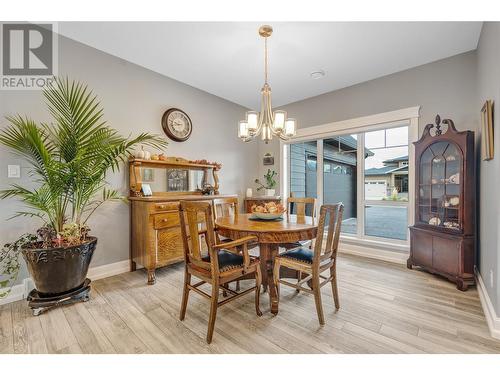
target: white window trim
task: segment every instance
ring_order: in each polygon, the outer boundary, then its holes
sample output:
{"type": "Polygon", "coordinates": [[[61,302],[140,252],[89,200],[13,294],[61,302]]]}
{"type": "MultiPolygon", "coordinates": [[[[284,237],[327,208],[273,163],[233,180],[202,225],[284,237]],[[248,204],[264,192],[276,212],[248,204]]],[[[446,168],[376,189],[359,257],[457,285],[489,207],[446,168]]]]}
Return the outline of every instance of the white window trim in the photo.
{"type": "Polygon", "coordinates": [[[416,106],[398,110],[346,120],[298,129],[296,134],[291,141],[280,141],[283,144],[295,143],[317,138],[324,138],[330,135],[339,135],[349,133],[357,133],[361,128],[363,132],[373,131],[383,129],[392,122],[396,122],[414,119],[418,120],[419,116],[420,106],[416,106]]]}
{"type": "MultiPolygon", "coordinates": [[[[322,149],[323,143],[322,139],[332,136],[379,130],[391,127],[391,123],[399,123],[405,120],[408,124],[409,150],[408,170],[409,174],[408,191],[409,198],[408,203],[408,226],[414,225],[415,195],[415,155],[413,142],[418,141],[419,129],[420,106],[416,106],[393,111],[367,116],[298,129],[295,137],[288,141],[280,141],[280,194],[285,200],[289,195],[289,185],[290,181],[288,175],[289,145],[293,143],[299,143],[310,140],[318,140],[318,154],[322,149]]],[[[374,241],[380,244],[387,244],[387,248],[395,248],[409,252],[409,235],[407,241],[384,239],[374,241]]],[[[372,249],[369,245],[374,243],[373,237],[367,239],[358,232],[358,238],[342,236],[347,242],[355,241],[368,247],[366,251],[368,256],[372,249]]],[[[323,173],[318,173],[318,201],[321,205],[323,190],[322,186],[323,173]]],[[[358,202],[363,202],[364,182],[360,178],[357,186],[358,202]]],[[[358,168],[364,168],[364,158],[358,152],[358,168]]],[[[358,211],[358,220],[364,220],[364,209],[358,211]]],[[[323,171],[322,158],[318,158],[318,171],[323,171]]],[[[357,226],[360,232],[361,226],[357,226]]]]}

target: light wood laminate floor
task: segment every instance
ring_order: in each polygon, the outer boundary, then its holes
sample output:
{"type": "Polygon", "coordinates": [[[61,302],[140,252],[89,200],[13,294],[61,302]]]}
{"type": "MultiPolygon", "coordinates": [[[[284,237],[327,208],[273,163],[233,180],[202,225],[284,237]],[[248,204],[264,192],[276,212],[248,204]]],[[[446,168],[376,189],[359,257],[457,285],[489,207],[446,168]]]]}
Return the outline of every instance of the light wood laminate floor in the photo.
{"type": "Polygon", "coordinates": [[[384,262],[343,255],[339,259],[338,269],[341,310],[334,312],[331,288],[322,287],[326,326],[320,327],[317,320],[313,296],[282,286],[279,314],[275,317],[270,313],[267,294],[261,298],[262,318],[255,315],[252,294],[221,307],[218,312],[213,342],[210,346],[205,343],[209,306],[208,301],[195,293],[191,293],[185,322],[180,322],[178,318],[182,287],[183,268],[181,264],[157,271],[157,285],[147,286],[144,270],[123,274],[93,282],[91,301],[54,309],[37,317],[32,316],[25,301],[0,306],[0,353],[500,353],[500,342],[490,337],[476,289],[472,288],[466,292],[457,291],[454,285],[433,275],[384,262]]]}

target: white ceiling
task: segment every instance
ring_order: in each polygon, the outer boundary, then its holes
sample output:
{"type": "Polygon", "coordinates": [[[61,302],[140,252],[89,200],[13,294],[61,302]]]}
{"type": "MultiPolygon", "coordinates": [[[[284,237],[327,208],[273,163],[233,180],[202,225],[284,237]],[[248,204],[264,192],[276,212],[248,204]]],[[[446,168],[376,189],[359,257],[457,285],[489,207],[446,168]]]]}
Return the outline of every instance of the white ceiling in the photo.
{"type": "MultiPolygon", "coordinates": [[[[329,22],[325,23],[301,22],[269,23],[275,28],[269,43],[270,84],[273,91],[273,106],[279,106],[383,76],[468,51],[476,49],[482,25],[482,22],[329,22]],[[327,73],[323,79],[311,80],[310,73],[319,68],[327,73]]],[[[264,43],[257,33],[258,27],[266,22],[253,23],[119,22],[60,22],[58,33],[134,63],[249,108],[259,108],[259,91],[263,83],[263,65],[264,43]]]]}

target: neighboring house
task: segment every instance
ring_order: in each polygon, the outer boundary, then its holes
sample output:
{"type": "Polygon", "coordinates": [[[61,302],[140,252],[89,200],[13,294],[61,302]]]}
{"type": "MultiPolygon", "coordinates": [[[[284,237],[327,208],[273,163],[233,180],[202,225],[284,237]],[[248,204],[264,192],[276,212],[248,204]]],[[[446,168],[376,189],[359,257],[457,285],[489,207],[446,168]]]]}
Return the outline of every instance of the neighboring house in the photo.
{"type": "MultiPolygon", "coordinates": [[[[345,206],[343,218],[345,219],[356,217],[356,194],[357,188],[356,183],[357,165],[357,140],[351,136],[340,136],[323,140],[323,179],[324,187],[323,192],[325,204],[343,202],[345,206]]],[[[317,156],[316,141],[291,145],[290,152],[291,174],[291,192],[298,197],[316,197],[317,156]]],[[[374,154],[366,149],[365,158],[374,154]]]]}
{"type": "Polygon", "coordinates": [[[365,170],[365,199],[379,200],[385,197],[390,197],[394,188],[398,191],[398,198],[408,198],[408,155],[383,161],[384,167],[378,168],[373,168],[365,170]]]}

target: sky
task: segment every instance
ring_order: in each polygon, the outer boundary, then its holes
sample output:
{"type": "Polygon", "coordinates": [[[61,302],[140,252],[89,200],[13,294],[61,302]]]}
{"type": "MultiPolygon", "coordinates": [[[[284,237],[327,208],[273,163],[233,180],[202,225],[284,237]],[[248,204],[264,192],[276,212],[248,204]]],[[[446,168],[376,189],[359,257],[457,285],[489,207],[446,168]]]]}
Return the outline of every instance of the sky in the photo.
{"type": "Polygon", "coordinates": [[[408,126],[396,128],[365,133],[365,147],[375,154],[365,159],[365,169],[376,168],[380,168],[384,166],[383,161],[394,158],[408,155],[408,126]]]}

